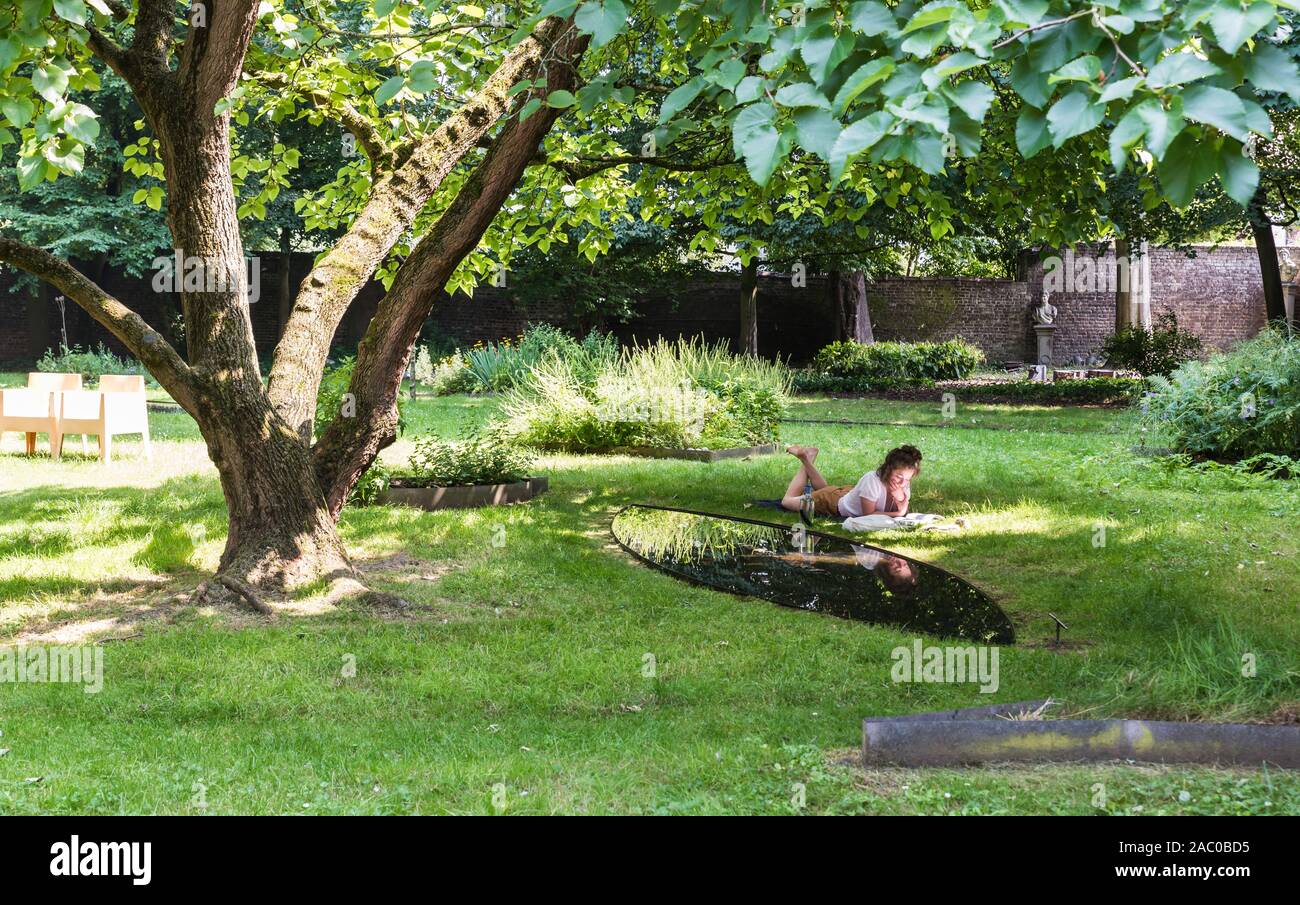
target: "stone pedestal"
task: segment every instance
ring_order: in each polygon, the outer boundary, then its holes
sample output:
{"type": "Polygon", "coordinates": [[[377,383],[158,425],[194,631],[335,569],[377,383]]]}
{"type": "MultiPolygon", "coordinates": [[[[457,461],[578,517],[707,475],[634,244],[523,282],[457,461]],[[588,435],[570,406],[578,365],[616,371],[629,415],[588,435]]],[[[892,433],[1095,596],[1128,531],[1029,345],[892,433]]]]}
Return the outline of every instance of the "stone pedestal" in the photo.
{"type": "Polygon", "coordinates": [[[1050,367],[1053,362],[1053,350],[1054,332],[1056,328],[1054,324],[1034,324],[1037,343],[1037,351],[1036,364],[1050,367]]]}

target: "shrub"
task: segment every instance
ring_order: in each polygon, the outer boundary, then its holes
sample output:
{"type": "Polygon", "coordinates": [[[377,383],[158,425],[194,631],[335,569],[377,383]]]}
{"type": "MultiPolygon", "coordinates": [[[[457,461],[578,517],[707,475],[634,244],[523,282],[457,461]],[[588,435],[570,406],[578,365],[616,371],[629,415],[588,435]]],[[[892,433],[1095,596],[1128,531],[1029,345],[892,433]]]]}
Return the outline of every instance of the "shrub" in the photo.
{"type": "Polygon", "coordinates": [[[1049,383],[1041,383],[1028,380],[968,385],[954,390],[963,400],[1055,405],[1112,405],[1130,403],[1137,399],[1148,386],[1144,379],[1132,377],[1097,377],[1074,380],[1060,380],[1049,383]]]}
{"type": "MultiPolygon", "coordinates": [[[[355,358],[351,356],[344,356],[334,365],[325,369],[318,391],[313,426],[316,437],[320,437],[331,421],[336,417],[355,417],[355,401],[350,398],[348,391],[355,365],[355,358]]],[[[405,424],[399,395],[396,403],[398,410],[398,431],[401,432],[405,424]]]]}
{"type": "Polygon", "coordinates": [[[783,365],[729,353],[723,343],[713,346],[694,340],[660,341],[650,345],[626,349],[613,356],[608,348],[574,360],[552,351],[530,369],[503,402],[504,430],[532,447],[578,451],[601,451],[620,446],[697,447],[717,448],[772,442],[776,436],[789,396],[789,372],[783,365]]]}
{"type": "MultiPolygon", "coordinates": [[[[912,343],[884,342],[869,344],[846,341],[832,343],[818,352],[812,363],[811,371],[836,388],[846,390],[864,390],[912,384],[925,384],[940,380],[965,379],[986,359],[981,350],[961,338],[946,341],[912,343]]],[[[815,387],[824,390],[830,386],[815,387]]]]}
{"type": "Polygon", "coordinates": [[[101,341],[94,349],[62,346],[57,354],[49,348],[37,363],[37,370],[44,372],[73,373],[81,374],[85,380],[96,380],[106,374],[137,374],[144,375],[148,384],[152,386],[158,385],[138,361],[118,357],[104,346],[101,341]]]}
{"type": "Polygon", "coordinates": [[[391,476],[389,470],[380,463],[376,462],[363,473],[349,493],[347,499],[347,504],[364,506],[377,504],[383,494],[391,484],[391,476]]]}
{"type": "Polygon", "coordinates": [[[479,386],[474,373],[468,368],[466,358],[458,351],[438,361],[434,366],[433,375],[428,384],[435,395],[442,396],[456,394],[466,394],[474,392],[479,386]]]}
{"type": "Polygon", "coordinates": [[[409,467],[398,476],[407,486],[461,486],[479,484],[513,483],[528,478],[536,457],[532,451],[511,442],[498,435],[489,433],[475,435],[463,441],[444,441],[432,436],[416,440],[409,467]]]}
{"type": "Polygon", "coordinates": [[[345,397],[352,376],[355,360],[353,356],[343,356],[335,366],[325,368],[318,391],[314,419],[314,432],[317,437],[321,436],[328,425],[333,419],[343,413],[345,397]]]}
{"type": "Polygon", "coordinates": [[[1271,326],[1254,339],[1240,343],[1228,352],[1215,355],[1207,361],[1191,361],[1183,364],[1167,378],[1158,376],[1151,378],[1153,390],[1147,405],[1149,418],[1163,423],[1176,449],[1198,456],[1239,459],[1265,454],[1300,457],[1300,342],[1288,338],[1284,331],[1271,326]]]}
{"type": "Polygon", "coordinates": [[[1106,338],[1099,350],[1110,366],[1132,370],[1144,375],[1168,375],[1185,362],[1199,358],[1203,351],[1202,341],[1195,333],[1178,327],[1176,315],[1171,311],[1164,311],[1150,328],[1140,325],[1130,325],[1106,338]]]}
{"type": "Polygon", "coordinates": [[[475,381],[477,390],[495,392],[506,390],[526,368],[527,364],[519,350],[510,339],[504,339],[497,343],[477,344],[465,354],[466,366],[475,381]]]}
{"type": "Polygon", "coordinates": [[[430,385],[433,381],[435,374],[435,368],[428,347],[422,346],[418,350],[412,368],[412,382],[416,385],[430,385]]]}

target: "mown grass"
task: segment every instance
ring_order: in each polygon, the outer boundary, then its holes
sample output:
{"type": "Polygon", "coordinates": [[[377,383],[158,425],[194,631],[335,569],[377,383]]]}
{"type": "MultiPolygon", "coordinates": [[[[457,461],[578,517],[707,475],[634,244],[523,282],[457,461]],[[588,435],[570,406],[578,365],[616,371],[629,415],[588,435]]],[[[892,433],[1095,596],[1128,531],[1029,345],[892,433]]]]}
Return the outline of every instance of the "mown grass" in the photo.
{"type": "MultiPolygon", "coordinates": [[[[1128,813],[1300,813],[1300,779],[1285,773],[1113,765],[867,773],[847,762],[865,716],[1047,697],[1088,714],[1214,719],[1280,719],[1300,700],[1296,485],[1176,471],[1130,451],[1140,440],[1128,414],[1097,410],[1031,410],[960,406],[972,429],[787,424],[786,438],[819,445],[828,478],[852,482],[894,444],[916,442],[926,456],[913,507],[966,517],[961,534],[877,535],[878,543],[955,570],[993,594],[1018,624],[1018,644],[1002,649],[999,691],[981,696],[974,685],[893,684],[890,651],[914,639],[899,631],[823,618],[685,585],[633,562],[610,543],[608,522],[621,505],[641,501],[772,518],[780,513],[746,508],[751,498],[778,496],[794,465],[787,456],[706,464],[613,457],[551,456],[540,461],[553,489],[534,503],[506,509],[432,513],[381,507],[346,512],[342,530],[373,583],[429,608],[414,619],[301,603],[274,623],[170,602],[216,563],[225,530],[221,493],[193,425],[185,415],[154,414],[155,462],[146,466],[125,441],[119,461],[25,459],[16,434],[0,446],[0,637],[11,641],[95,622],[129,638],[105,645],[105,689],[94,695],[70,685],[0,684],[0,812],[221,812],[492,812],[494,791],[508,812],[788,813],[801,782],[810,813],[1094,813],[1095,783],[1106,784],[1109,811],[1128,813]],[[1051,651],[1049,610],[1069,624],[1070,650],[1051,651]],[[1242,655],[1255,655],[1257,675],[1241,676],[1242,655]]],[[[418,432],[462,433],[489,416],[494,399],[455,397],[407,405],[408,434],[384,458],[400,462],[418,432]]],[[[928,423],[916,403],[817,402],[833,418],[928,423]]]]}

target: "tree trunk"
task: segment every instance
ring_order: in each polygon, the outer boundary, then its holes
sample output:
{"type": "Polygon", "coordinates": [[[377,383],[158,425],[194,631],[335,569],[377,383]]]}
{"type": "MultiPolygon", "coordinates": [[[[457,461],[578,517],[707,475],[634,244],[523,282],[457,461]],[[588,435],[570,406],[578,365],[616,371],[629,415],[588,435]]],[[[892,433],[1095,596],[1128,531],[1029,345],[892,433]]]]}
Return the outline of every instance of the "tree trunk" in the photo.
{"type": "Polygon", "coordinates": [[[217,468],[229,515],[229,532],[218,570],[257,588],[288,592],[322,578],[352,577],[353,572],[317,480],[311,458],[295,432],[276,417],[265,399],[216,388],[200,404],[205,413],[200,423],[210,457],[217,468]],[[250,430],[250,424],[266,426],[250,430]]]}
{"type": "Polygon", "coordinates": [[[1128,240],[1118,236],[1114,241],[1114,251],[1118,276],[1115,294],[1114,332],[1118,333],[1133,324],[1135,280],[1140,278],[1132,266],[1131,248],[1128,240]],[[1121,261],[1128,261],[1129,265],[1124,269],[1119,269],[1121,261]]]}
{"type": "Polygon", "coordinates": [[[831,271],[828,277],[828,283],[835,320],[835,339],[868,344],[874,343],[874,333],[872,327],[864,275],[862,271],[831,271]]]}
{"type": "MultiPolygon", "coordinates": [[[[493,140],[481,163],[472,171],[445,212],[415,248],[399,270],[360,343],[349,389],[356,401],[355,418],[334,418],[313,449],[317,476],[331,512],[337,515],[358,478],[373,462],[379,451],[395,441],[397,421],[396,399],[402,376],[421,328],[457,265],[474,249],[512,191],[561,111],[545,106],[521,122],[517,113],[511,115],[493,140]]],[[[575,90],[578,84],[577,67],[589,40],[570,28],[553,44],[546,69],[546,84],[540,95],[559,90],[575,90]]],[[[527,101],[527,94],[516,97],[516,111],[527,101]]]]}
{"type": "Polygon", "coordinates": [[[291,238],[289,228],[283,227],[280,233],[280,271],[279,275],[278,322],[277,342],[286,329],[293,306],[293,288],[291,270],[291,238]]]}
{"type": "Polygon", "coordinates": [[[758,270],[759,262],[756,254],[742,269],[741,274],[739,334],[737,346],[738,354],[758,355],[758,329],[757,310],[758,270]]]}
{"type": "Polygon", "coordinates": [[[161,0],[140,3],[132,45],[126,52],[92,32],[97,51],[132,88],[158,141],[167,187],[167,222],[181,266],[176,274],[186,326],[186,360],[136,313],[51,253],[0,236],[0,261],[17,264],[66,294],[121,340],[197,423],[218,473],[229,514],[229,533],[216,579],[250,598],[260,589],[289,591],[320,579],[351,578],[353,572],[334,524],[351,486],[396,431],[395,395],[413,342],[437,294],[495,217],[561,110],[545,106],[522,123],[516,114],[529,97],[509,90],[522,77],[545,72],[546,84],[529,92],[536,97],[577,86],[576,66],[588,41],[567,21],[549,18],[511,51],[477,94],[430,135],[392,150],[390,171],[376,185],[362,214],[317,266],[298,294],[266,388],[262,381],[249,313],[248,280],[231,177],[230,115],[216,106],[237,84],[256,18],[258,0],[222,0],[209,4],[207,27],[191,26],[172,67],[174,8],[161,0]],[[471,172],[451,205],[401,266],[360,347],[351,385],[357,411],[337,413],[314,448],[310,442],[316,392],[328,344],[347,305],[454,166],[498,124],[502,125],[481,164],[471,172]],[[199,264],[199,283],[187,284],[191,262],[199,264]]]}
{"type": "Polygon", "coordinates": [[[1264,209],[1267,197],[1265,189],[1260,187],[1249,209],[1249,217],[1261,272],[1267,320],[1271,322],[1286,319],[1285,304],[1279,262],[1271,222],[1264,209]]]}

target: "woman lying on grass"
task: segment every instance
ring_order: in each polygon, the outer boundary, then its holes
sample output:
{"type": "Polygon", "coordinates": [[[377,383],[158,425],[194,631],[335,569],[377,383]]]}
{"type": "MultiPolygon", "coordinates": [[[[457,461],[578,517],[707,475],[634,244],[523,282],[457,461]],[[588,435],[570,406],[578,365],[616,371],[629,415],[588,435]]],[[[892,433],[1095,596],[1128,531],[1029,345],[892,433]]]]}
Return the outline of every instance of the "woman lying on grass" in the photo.
{"type": "Polygon", "coordinates": [[[918,474],[922,455],[915,446],[905,445],[890,450],[881,466],[863,476],[856,485],[830,486],[813,464],[819,452],[817,447],[792,445],[786,450],[801,462],[781,502],[783,508],[809,516],[816,515],[838,518],[846,518],[877,514],[898,517],[906,515],[909,509],[912,479],[918,474]]]}

